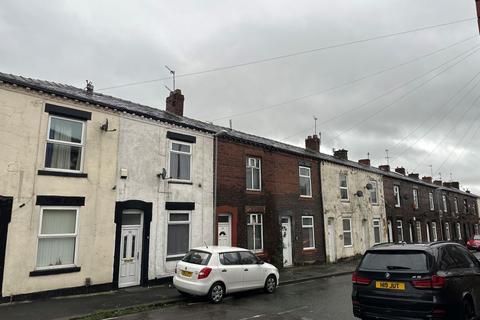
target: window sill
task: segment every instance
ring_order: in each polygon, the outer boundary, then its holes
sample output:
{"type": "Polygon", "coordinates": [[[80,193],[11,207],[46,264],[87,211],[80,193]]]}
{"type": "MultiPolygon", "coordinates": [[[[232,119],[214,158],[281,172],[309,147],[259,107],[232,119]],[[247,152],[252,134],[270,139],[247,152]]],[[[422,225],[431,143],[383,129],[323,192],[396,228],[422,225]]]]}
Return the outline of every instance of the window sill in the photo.
{"type": "Polygon", "coordinates": [[[167,180],[168,184],[178,184],[189,185],[193,185],[193,182],[189,181],[173,180],[167,180]]]}
{"type": "Polygon", "coordinates": [[[88,176],[88,174],[84,173],[68,172],[58,171],[42,170],[38,170],[37,174],[39,175],[48,176],[70,177],[81,178],[87,178],[88,176]]]}
{"type": "Polygon", "coordinates": [[[182,256],[170,256],[166,257],[166,261],[168,262],[169,261],[179,261],[183,259],[184,255],[180,255],[182,256]]]}
{"type": "Polygon", "coordinates": [[[311,200],[314,198],[311,196],[304,196],[300,195],[300,200],[311,200]]]}
{"type": "Polygon", "coordinates": [[[318,250],[314,247],[309,247],[311,248],[303,248],[303,251],[306,252],[312,252],[318,250]]]}
{"type": "Polygon", "coordinates": [[[81,268],[79,267],[66,267],[64,268],[59,268],[45,269],[35,270],[30,272],[30,277],[42,276],[69,273],[80,272],[81,268]]]}
{"type": "Polygon", "coordinates": [[[348,199],[341,199],[339,200],[343,203],[348,203],[351,201],[348,199]]]}

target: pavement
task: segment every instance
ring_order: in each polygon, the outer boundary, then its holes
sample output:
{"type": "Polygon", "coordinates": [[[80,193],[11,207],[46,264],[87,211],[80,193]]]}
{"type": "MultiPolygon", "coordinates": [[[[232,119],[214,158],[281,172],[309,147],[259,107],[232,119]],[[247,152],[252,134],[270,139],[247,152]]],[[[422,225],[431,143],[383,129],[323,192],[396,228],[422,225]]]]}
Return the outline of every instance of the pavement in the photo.
{"type": "MultiPolygon", "coordinates": [[[[135,312],[157,308],[167,305],[191,303],[178,293],[171,284],[151,287],[137,287],[96,294],[62,297],[29,302],[0,304],[0,319],[5,320],[63,320],[72,319],[109,310],[127,310],[135,312]]],[[[280,273],[280,287],[325,278],[350,274],[358,264],[358,260],[349,260],[333,264],[302,266],[283,269],[280,273]]],[[[110,316],[116,316],[113,311],[110,316]]]]}

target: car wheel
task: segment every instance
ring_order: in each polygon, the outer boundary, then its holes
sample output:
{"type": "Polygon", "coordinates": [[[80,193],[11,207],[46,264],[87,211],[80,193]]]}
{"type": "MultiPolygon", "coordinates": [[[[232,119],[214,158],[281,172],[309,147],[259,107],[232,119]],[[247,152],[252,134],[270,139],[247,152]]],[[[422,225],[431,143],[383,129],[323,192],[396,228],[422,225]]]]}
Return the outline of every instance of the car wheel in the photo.
{"type": "Polygon", "coordinates": [[[266,280],[264,288],[265,292],[270,294],[274,292],[276,290],[277,284],[276,277],[273,275],[269,275],[266,280]]]}
{"type": "Polygon", "coordinates": [[[223,284],[219,282],[215,283],[214,283],[210,289],[208,295],[208,297],[211,303],[217,304],[221,302],[223,299],[225,293],[225,289],[223,284]]]}
{"type": "Polygon", "coordinates": [[[465,299],[463,303],[463,319],[468,320],[472,320],[476,319],[475,312],[472,302],[468,299],[465,299]]]}

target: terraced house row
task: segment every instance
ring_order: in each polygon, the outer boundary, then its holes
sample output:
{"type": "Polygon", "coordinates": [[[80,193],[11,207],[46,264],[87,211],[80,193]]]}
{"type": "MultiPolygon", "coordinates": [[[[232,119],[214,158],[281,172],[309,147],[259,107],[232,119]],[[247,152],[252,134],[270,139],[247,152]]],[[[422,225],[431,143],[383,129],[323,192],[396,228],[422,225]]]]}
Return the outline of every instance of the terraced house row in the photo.
{"type": "Polygon", "coordinates": [[[174,272],[176,264],[190,248],[214,244],[245,247],[280,267],[310,263],[326,263],[361,254],[373,244],[390,241],[423,242],[445,239],[462,242],[478,232],[478,196],[460,190],[457,182],[445,183],[405,172],[402,167],[391,171],[388,166],[372,167],[368,159],[349,161],[347,150],[336,150],[332,156],[319,152],[319,138],[315,135],[306,138],[304,149],[188,118],[183,115],[184,97],[178,89],[166,99],[166,111],[96,93],[90,84],[84,89],[56,83],[0,73],[0,301],[11,301],[66,294],[100,291],[138,285],[145,286],[167,281],[174,272]]]}

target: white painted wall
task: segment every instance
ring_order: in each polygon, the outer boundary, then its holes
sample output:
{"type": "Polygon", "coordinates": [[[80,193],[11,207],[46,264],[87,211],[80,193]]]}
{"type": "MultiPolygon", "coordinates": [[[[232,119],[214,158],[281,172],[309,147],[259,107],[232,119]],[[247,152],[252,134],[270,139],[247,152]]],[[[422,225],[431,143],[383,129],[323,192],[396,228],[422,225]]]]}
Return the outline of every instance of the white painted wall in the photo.
{"type": "Polygon", "coordinates": [[[118,128],[118,116],[112,112],[63,99],[2,85],[0,89],[0,195],[13,197],[12,219],[9,225],[2,296],[7,296],[70,287],[83,286],[87,277],[91,278],[92,284],[112,283],[112,276],[115,226],[114,221],[114,210],[116,194],[113,188],[116,184],[118,132],[101,132],[100,127],[108,117],[111,128],[118,128]],[[29,277],[29,273],[35,270],[39,226],[40,206],[35,205],[37,195],[84,196],[86,200],[85,206],[81,207],[78,220],[77,265],[81,267],[81,272],[35,277],[29,277]],[[86,138],[84,162],[84,172],[88,174],[88,178],[81,178],[42,176],[37,175],[37,171],[44,168],[44,157],[47,133],[48,115],[45,111],[45,102],[61,106],[92,112],[92,120],[86,122],[86,138]]]}
{"type": "Polygon", "coordinates": [[[128,179],[121,179],[119,173],[117,180],[117,201],[138,200],[152,203],[152,218],[150,234],[149,279],[153,279],[170,275],[174,272],[176,261],[166,262],[167,220],[167,212],[165,208],[165,202],[195,202],[195,211],[191,211],[191,247],[201,246],[205,243],[213,244],[213,139],[212,135],[167,124],[124,114],[120,120],[120,129],[118,169],[128,169],[128,179]],[[169,152],[169,141],[167,137],[167,131],[172,131],[183,134],[196,136],[196,143],[192,144],[192,184],[173,184],[156,176],[164,168],[168,170],[169,152]]]}
{"type": "Polygon", "coordinates": [[[374,244],[373,223],[373,219],[380,218],[381,230],[381,241],[386,243],[387,239],[385,204],[383,189],[383,184],[381,175],[358,169],[324,161],[321,165],[322,193],[324,212],[324,218],[327,261],[333,262],[339,259],[361,254],[374,244]],[[342,218],[352,218],[352,233],[353,245],[345,248],[343,240],[343,223],[342,218]],[[342,201],[340,197],[340,179],[339,177],[341,172],[347,174],[349,201],[342,201]],[[377,182],[377,190],[378,204],[371,204],[369,194],[366,185],[373,180],[377,182]],[[334,235],[329,237],[329,223],[331,223],[330,232],[333,228],[334,235]],[[356,195],[357,191],[363,191],[363,198],[356,195]],[[364,226],[366,226],[366,234],[364,234],[364,226]]]}

